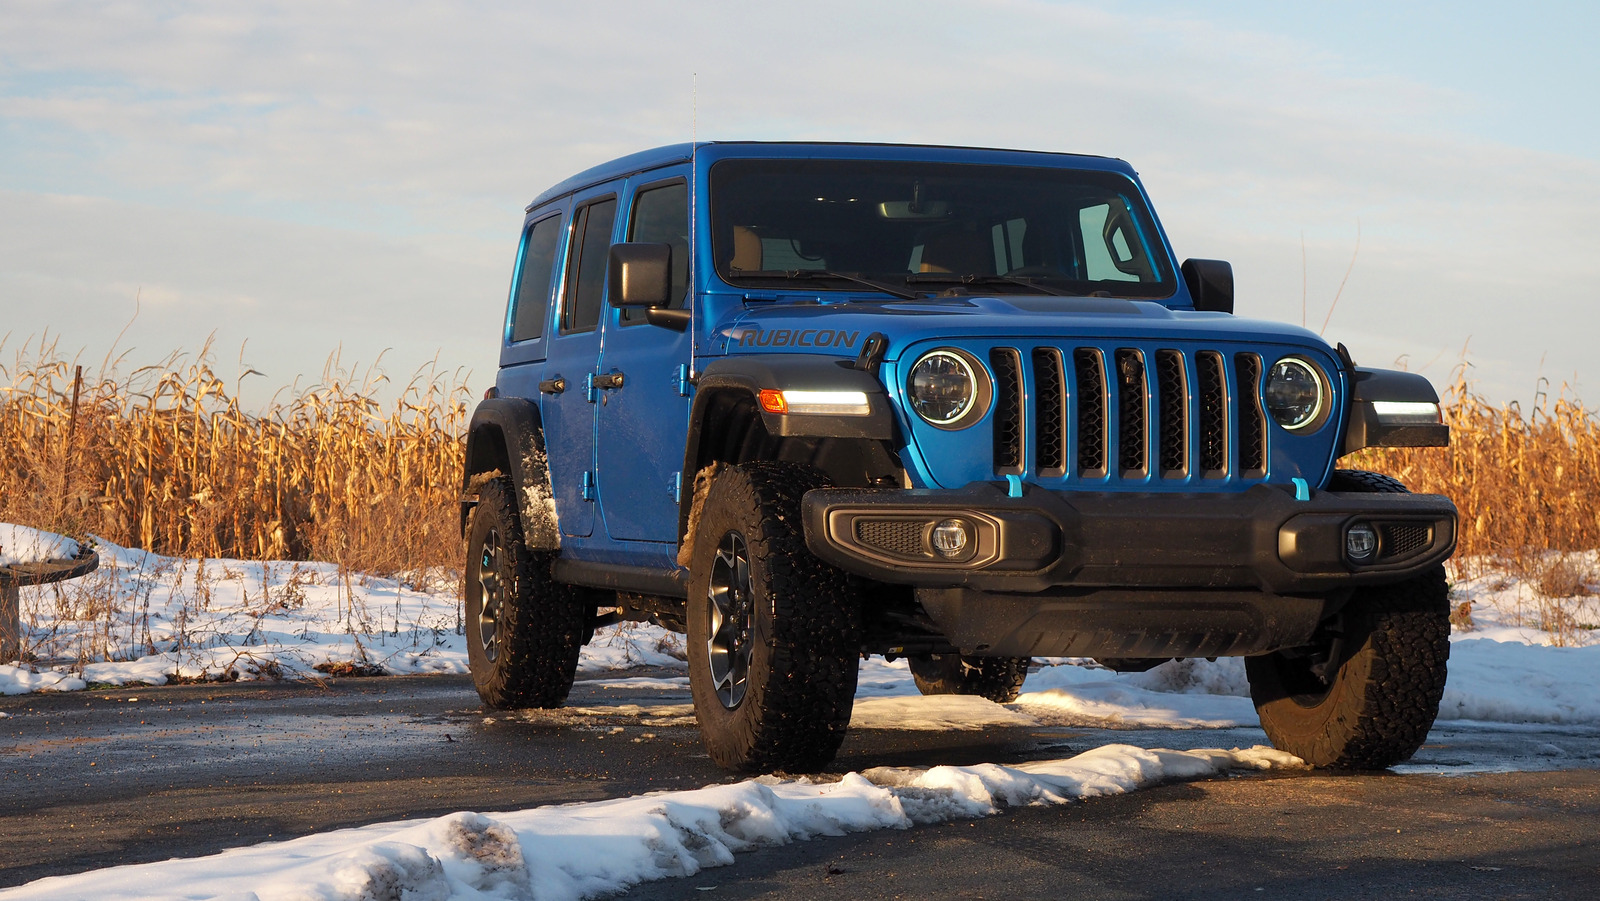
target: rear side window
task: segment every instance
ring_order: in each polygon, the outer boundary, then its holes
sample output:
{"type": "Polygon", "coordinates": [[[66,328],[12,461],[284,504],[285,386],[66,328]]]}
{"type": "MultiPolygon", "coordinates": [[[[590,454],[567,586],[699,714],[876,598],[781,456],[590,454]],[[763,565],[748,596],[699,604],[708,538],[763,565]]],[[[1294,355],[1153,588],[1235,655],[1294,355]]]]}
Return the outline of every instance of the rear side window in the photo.
{"type": "MultiPolygon", "coordinates": [[[[672,282],[670,292],[671,308],[682,308],[687,289],[689,248],[688,243],[688,199],[686,183],[680,182],[648,187],[636,194],[628,239],[632,242],[669,244],[671,248],[672,282]]],[[[623,322],[644,321],[645,317],[641,310],[628,309],[623,311],[623,322]]]]}
{"type": "Polygon", "coordinates": [[[541,338],[547,313],[560,234],[561,217],[557,215],[540,220],[529,227],[525,239],[512,316],[511,342],[519,342],[541,338]]]}
{"type": "Polygon", "coordinates": [[[583,207],[575,221],[562,321],[562,332],[579,332],[592,330],[597,327],[602,303],[612,231],[617,207],[616,198],[610,198],[583,207]]]}

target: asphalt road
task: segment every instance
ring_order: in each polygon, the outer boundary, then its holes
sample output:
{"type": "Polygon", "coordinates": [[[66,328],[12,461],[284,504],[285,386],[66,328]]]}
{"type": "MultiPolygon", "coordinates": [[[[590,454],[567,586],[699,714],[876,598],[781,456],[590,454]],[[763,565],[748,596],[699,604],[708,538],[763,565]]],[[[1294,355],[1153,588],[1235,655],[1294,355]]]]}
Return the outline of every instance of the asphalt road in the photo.
{"type": "MultiPolygon", "coordinates": [[[[702,753],[682,692],[580,680],[567,711],[485,714],[465,677],[432,676],[341,680],[326,684],[212,684],[0,698],[0,887],[105,866],[185,856],[378,821],[596,799],[728,781],[702,753]]],[[[1466,727],[1436,730],[1407,774],[1247,776],[1163,787],[1056,808],[1018,810],[985,820],[803,843],[746,854],[734,866],[636,888],[629,898],[808,898],[1591,897],[1600,872],[1600,729],[1466,727]]],[[[835,766],[841,771],[879,765],[924,766],[1061,757],[1113,741],[1153,747],[1235,746],[1263,742],[1258,730],[1133,731],[1039,727],[966,732],[852,731],[835,766]]]]}

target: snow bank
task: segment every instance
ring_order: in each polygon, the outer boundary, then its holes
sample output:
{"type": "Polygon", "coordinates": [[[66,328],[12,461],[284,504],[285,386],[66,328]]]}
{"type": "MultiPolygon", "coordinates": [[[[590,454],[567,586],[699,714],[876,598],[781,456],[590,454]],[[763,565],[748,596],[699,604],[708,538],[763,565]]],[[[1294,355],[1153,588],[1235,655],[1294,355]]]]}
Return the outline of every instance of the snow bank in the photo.
{"type": "MultiPolygon", "coordinates": [[[[373,674],[467,673],[467,655],[459,600],[452,586],[341,573],[334,564],[273,561],[182,560],[99,542],[99,570],[81,579],[57,585],[21,588],[23,647],[41,659],[90,659],[81,673],[65,676],[46,667],[0,667],[0,693],[80,689],[92,684],[164,684],[175,676],[193,679],[242,679],[309,676],[356,667],[373,674]],[[89,619],[83,611],[106,608],[106,598],[123,599],[108,618],[89,619]]],[[[581,672],[603,672],[640,665],[682,666],[682,639],[655,626],[627,624],[600,629],[579,660],[581,672]]],[[[0,526],[0,543],[11,534],[45,535],[19,526],[0,526]]]]}
{"type": "Polygon", "coordinates": [[[18,525],[0,523],[0,566],[72,560],[80,554],[81,548],[78,543],[67,537],[18,525]]]}
{"type": "Polygon", "coordinates": [[[227,851],[210,857],[128,866],[40,880],[0,893],[0,900],[66,899],[217,898],[257,901],[346,901],[386,898],[428,901],[530,898],[558,901],[615,893],[642,882],[685,875],[732,863],[736,853],[811,838],[989,815],[1009,806],[1063,804],[1074,799],[1124,793],[1158,783],[1207,777],[1238,769],[1266,770],[1301,766],[1297,758],[1266,748],[1178,752],[1110,745],[1067,759],[1034,762],[1015,767],[988,765],[926,769],[879,768],[829,781],[760,779],[699,789],[497,814],[459,813],[419,822],[386,823],[227,851]]]}

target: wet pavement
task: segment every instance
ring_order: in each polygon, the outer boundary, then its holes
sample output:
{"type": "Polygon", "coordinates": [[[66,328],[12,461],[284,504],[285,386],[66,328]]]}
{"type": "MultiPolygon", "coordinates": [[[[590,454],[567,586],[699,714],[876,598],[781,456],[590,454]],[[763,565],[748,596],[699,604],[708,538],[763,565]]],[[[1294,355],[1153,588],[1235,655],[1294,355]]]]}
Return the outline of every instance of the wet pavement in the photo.
{"type": "MultiPolygon", "coordinates": [[[[231,847],[367,823],[469,810],[492,811],[695,787],[731,779],[705,758],[690,714],[687,687],[611,676],[579,681],[566,710],[485,713],[465,676],[346,679],[323,683],[241,683],[0,697],[0,887],[104,866],[203,854],[231,847]]],[[[1174,786],[1049,811],[1019,811],[959,828],[1025,845],[1036,823],[1055,823],[1054,832],[1103,810],[1097,829],[1143,834],[1116,811],[1171,801],[1203,806],[1238,785],[1280,785],[1267,798],[1327,783],[1307,796],[1360,794],[1377,785],[1373,799],[1422,791],[1428,785],[1497,786],[1512,803],[1543,811],[1558,847],[1568,808],[1538,800],[1566,785],[1584,812],[1600,777],[1600,728],[1445,724],[1403,772],[1413,775],[1251,777],[1187,786],[1174,786]],[[1442,781],[1425,773],[1458,774],[1442,781]]],[[[981,732],[852,730],[835,764],[839,772],[879,765],[926,766],[1066,757],[1111,742],[1174,748],[1249,746],[1266,742],[1260,730],[1118,730],[1044,726],[993,728],[981,732]]],[[[767,868],[738,880],[746,858],[710,882],[727,890],[804,895],[814,875],[804,868],[844,854],[861,873],[865,851],[900,839],[879,834],[758,852],[767,868]],[[799,882],[771,882],[785,867],[798,867],[799,882]]],[[[851,891],[893,897],[902,886],[862,877],[851,891]]],[[[695,888],[681,881],[638,889],[663,898],[695,888]]],[[[1368,802],[1329,808],[1340,815],[1376,815],[1368,802]]],[[[1361,830],[1358,817],[1324,826],[1327,831],[1361,830]]],[[[953,826],[896,835],[945,835],[953,826]]],[[[1255,827],[1239,814],[1241,835],[1255,827]]],[[[985,840],[960,847],[982,853],[985,840]]]]}

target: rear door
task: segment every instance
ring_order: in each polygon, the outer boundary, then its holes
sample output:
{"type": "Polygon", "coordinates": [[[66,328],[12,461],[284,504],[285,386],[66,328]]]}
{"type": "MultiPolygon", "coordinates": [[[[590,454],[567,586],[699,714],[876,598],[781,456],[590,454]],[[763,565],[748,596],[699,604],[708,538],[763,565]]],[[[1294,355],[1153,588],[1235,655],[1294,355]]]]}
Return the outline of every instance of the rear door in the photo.
{"type": "Polygon", "coordinates": [[[553,336],[547,338],[546,378],[540,383],[541,410],[553,490],[562,533],[569,537],[588,537],[593,531],[595,501],[597,497],[595,463],[596,392],[588,388],[600,354],[601,328],[607,264],[618,212],[618,185],[614,183],[583,191],[574,197],[564,276],[553,336]]]}

